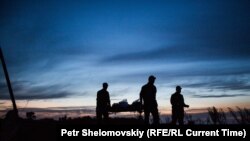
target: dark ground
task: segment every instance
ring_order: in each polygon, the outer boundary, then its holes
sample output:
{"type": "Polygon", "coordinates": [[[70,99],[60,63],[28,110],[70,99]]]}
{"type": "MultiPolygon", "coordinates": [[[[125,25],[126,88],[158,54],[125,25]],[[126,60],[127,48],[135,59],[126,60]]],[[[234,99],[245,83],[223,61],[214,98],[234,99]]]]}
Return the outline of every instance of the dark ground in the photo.
{"type": "Polygon", "coordinates": [[[57,140],[57,136],[61,133],[58,131],[62,128],[94,128],[96,129],[104,127],[111,127],[109,126],[117,127],[135,125],[141,126],[143,125],[143,121],[142,119],[130,118],[112,118],[107,121],[106,121],[101,124],[97,124],[97,122],[95,118],[87,117],[82,117],[84,118],[66,119],[60,120],[46,119],[36,120],[20,119],[16,120],[0,119],[0,141],[30,141],[28,140],[37,141],[48,141],[52,140],[53,141],[57,140]]]}
{"type": "MultiPolygon", "coordinates": [[[[203,130],[205,131],[221,129],[240,130],[246,129],[248,139],[250,126],[248,125],[193,125],[175,126],[168,124],[162,124],[155,126],[154,125],[146,126],[144,124],[143,119],[129,118],[112,118],[101,125],[97,123],[95,118],[83,117],[84,118],[68,119],[63,119],[59,120],[47,119],[36,120],[20,119],[16,120],[10,119],[0,119],[0,141],[42,141],[73,140],[83,140],[87,138],[79,136],[77,137],[60,137],[61,129],[73,130],[74,129],[81,131],[83,129],[89,129],[96,130],[100,129],[117,131],[115,130],[126,130],[137,129],[147,131],[145,130],[151,128],[160,129],[185,129],[181,131],[185,132],[187,128],[190,129],[199,131],[203,130]]],[[[238,137],[234,139],[242,140],[242,137],[238,137]]],[[[228,139],[229,137],[224,138],[228,139]]]]}

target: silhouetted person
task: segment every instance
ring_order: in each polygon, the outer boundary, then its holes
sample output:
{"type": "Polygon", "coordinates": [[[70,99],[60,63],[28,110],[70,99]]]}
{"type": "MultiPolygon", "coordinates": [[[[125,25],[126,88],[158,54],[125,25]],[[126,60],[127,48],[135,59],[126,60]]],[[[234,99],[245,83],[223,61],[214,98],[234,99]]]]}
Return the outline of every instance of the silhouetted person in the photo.
{"type": "Polygon", "coordinates": [[[107,83],[103,83],[103,89],[102,89],[97,92],[97,100],[96,115],[98,122],[98,123],[102,123],[101,122],[104,116],[104,120],[107,120],[109,116],[109,113],[108,113],[110,106],[110,98],[108,90],[107,92],[108,85],[107,83]]]}
{"type": "Polygon", "coordinates": [[[141,104],[143,104],[145,120],[146,125],[147,124],[149,124],[149,119],[150,113],[152,113],[153,119],[154,124],[159,124],[159,120],[158,105],[156,100],[156,96],[157,90],[154,84],[156,78],[155,77],[151,75],[148,79],[148,83],[144,85],[141,89],[140,96],[140,100],[141,104]]]}
{"type": "Polygon", "coordinates": [[[184,99],[182,94],[181,93],[181,89],[183,89],[179,86],[176,87],[176,92],[173,94],[172,94],[170,102],[171,102],[172,106],[172,124],[176,124],[178,119],[178,121],[179,125],[183,125],[184,123],[184,107],[189,107],[189,105],[187,105],[184,103],[184,99]]]}

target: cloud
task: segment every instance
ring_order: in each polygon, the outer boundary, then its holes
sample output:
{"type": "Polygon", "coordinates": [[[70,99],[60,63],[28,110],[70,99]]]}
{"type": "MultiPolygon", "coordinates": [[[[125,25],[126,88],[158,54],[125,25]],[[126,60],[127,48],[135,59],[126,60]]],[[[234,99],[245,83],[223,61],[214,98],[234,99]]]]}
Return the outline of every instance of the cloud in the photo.
{"type": "MultiPolygon", "coordinates": [[[[18,108],[19,112],[31,112],[29,111],[38,112],[54,113],[56,112],[63,113],[67,112],[68,113],[72,112],[83,113],[95,113],[96,107],[94,106],[73,106],[69,107],[56,107],[40,108],[29,107],[27,108],[18,108]]],[[[6,110],[0,110],[0,112],[4,112],[8,110],[9,109],[4,109],[6,110]]]]}
{"type": "MultiPolygon", "coordinates": [[[[250,68],[246,63],[245,68],[240,64],[236,66],[226,63],[223,62],[219,63],[206,62],[208,63],[188,64],[177,64],[176,66],[172,64],[166,65],[161,68],[157,68],[157,64],[151,64],[151,68],[147,68],[148,65],[142,66],[140,67],[147,67],[142,71],[131,71],[132,69],[128,70],[127,72],[120,75],[116,77],[116,80],[121,80],[129,82],[138,82],[138,80],[146,80],[148,76],[152,74],[157,77],[157,82],[164,83],[170,83],[177,80],[182,80],[186,83],[179,84],[188,87],[198,88],[200,87],[228,89],[234,90],[239,89],[244,89],[249,90],[250,86],[248,79],[250,74],[250,68]],[[194,81],[184,81],[191,78],[194,81]]],[[[126,68],[123,69],[126,70],[126,68]]]]}
{"type": "Polygon", "coordinates": [[[69,97],[71,95],[72,97],[72,93],[61,91],[63,92],[55,92],[47,93],[45,94],[41,92],[42,93],[38,93],[34,95],[28,95],[30,94],[24,95],[20,95],[21,94],[16,93],[19,94],[17,95],[14,97],[18,100],[26,100],[30,99],[28,100],[41,99],[55,99],[69,97]]]}
{"type": "Polygon", "coordinates": [[[250,89],[250,83],[249,85],[248,81],[244,80],[231,79],[225,78],[226,79],[216,80],[217,79],[211,80],[199,80],[202,82],[198,82],[190,84],[183,84],[181,85],[185,87],[196,88],[202,88],[213,89],[230,90],[234,90],[249,91],[250,89]]]}
{"type": "Polygon", "coordinates": [[[246,94],[228,94],[214,95],[196,95],[198,94],[192,96],[195,98],[217,98],[232,97],[237,97],[246,96],[250,96],[246,94]]]}
{"type": "MultiPolygon", "coordinates": [[[[18,100],[29,100],[48,99],[53,99],[69,97],[75,95],[77,95],[77,93],[75,93],[65,90],[63,86],[58,85],[40,86],[33,85],[26,81],[16,81],[12,83],[12,87],[14,92],[15,99],[18,100]]],[[[4,100],[10,99],[9,93],[6,85],[2,82],[0,84],[0,91],[2,95],[0,97],[3,101],[4,100]]]]}
{"type": "MultiPolygon", "coordinates": [[[[200,3],[193,3],[193,4],[184,6],[184,8],[175,13],[174,18],[170,20],[161,19],[162,21],[156,26],[147,25],[148,27],[144,30],[148,34],[152,34],[152,30],[158,37],[158,42],[154,42],[140,46],[125,52],[116,52],[108,57],[101,59],[100,63],[114,63],[114,64],[138,62],[140,63],[144,61],[158,61],[166,63],[170,62],[193,62],[202,61],[225,60],[250,60],[250,47],[249,49],[250,41],[249,42],[250,34],[250,27],[248,23],[250,22],[249,15],[249,8],[245,7],[246,2],[239,2],[237,3],[230,1],[226,7],[221,8],[221,5],[224,5],[223,2],[214,2],[200,3]],[[230,10],[231,6],[239,5],[234,10],[230,10]],[[189,10],[184,13],[183,14],[184,10],[189,10]],[[238,22],[235,22],[236,18],[238,22]]],[[[167,16],[172,17],[166,13],[163,17],[167,16]]],[[[179,8],[179,4],[176,8],[179,8]]]]}
{"type": "Polygon", "coordinates": [[[154,61],[158,61],[167,63],[186,62],[212,61],[215,60],[231,60],[232,58],[235,60],[239,60],[250,59],[249,55],[250,53],[250,48],[244,46],[222,47],[199,47],[199,45],[194,46],[188,45],[178,45],[176,46],[156,47],[150,50],[144,50],[133,52],[118,54],[108,57],[105,58],[100,61],[102,63],[116,63],[131,62],[154,61]]]}

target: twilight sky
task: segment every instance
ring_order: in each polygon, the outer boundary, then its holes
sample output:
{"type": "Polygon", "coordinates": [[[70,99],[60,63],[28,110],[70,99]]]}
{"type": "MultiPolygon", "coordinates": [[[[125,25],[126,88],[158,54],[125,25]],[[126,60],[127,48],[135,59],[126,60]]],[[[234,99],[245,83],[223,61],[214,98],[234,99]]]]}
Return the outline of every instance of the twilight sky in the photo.
{"type": "MultiPolygon", "coordinates": [[[[148,76],[152,74],[157,77],[155,84],[158,90],[157,98],[162,114],[171,108],[169,100],[171,95],[175,90],[175,85],[182,85],[186,103],[192,108],[196,109],[214,106],[221,107],[250,107],[249,99],[250,95],[250,0],[209,0],[205,1],[195,0],[73,0],[0,0],[0,44],[3,50],[17,102],[19,108],[33,108],[95,106],[96,92],[100,89],[103,82],[108,82],[112,104],[126,98],[130,103],[139,98],[140,89],[147,81],[148,76]]],[[[0,75],[0,110],[11,106],[2,69],[0,75]]]]}

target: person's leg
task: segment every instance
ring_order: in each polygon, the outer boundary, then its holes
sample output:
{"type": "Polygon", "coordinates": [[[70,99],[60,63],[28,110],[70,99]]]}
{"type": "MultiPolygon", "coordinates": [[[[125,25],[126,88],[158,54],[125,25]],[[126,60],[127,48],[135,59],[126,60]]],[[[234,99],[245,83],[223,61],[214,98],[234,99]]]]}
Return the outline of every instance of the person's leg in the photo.
{"type": "Polygon", "coordinates": [[[184,123],[184,112],[183,114],[181,113],[178,117],[178,119],[179,125],[183,125],[184,123]]]}
{"type": "Polygon", "coordinates": [[[154,124],[159,124],[159,114],[158,109],[159,108],[155,107],[152,109],[152,113],[154,124]]]}
{"type": "Polygon", "coordinates": [[[101,111],[97,109],[96,111],[96,115],[97,123],[100,124],[101,123],[102,115],[101,111]]]}
{"type": "Polygon", "coordinates": [[[104,111],[103,113],[104,119],[105,120],[107,121],[109,117],[109,115],[108,111],[104,111]]]}
{"type": "Polygon", "coordinates": [[[148,110],[144,110],[144,114],[145,118],[144,117],[145,124],[149,124],[149,118],[150,114],[148,110]]]}
{"type": "Polygon", "coordinates": [[[175,109],[172,109],[172,120],[171,124],[177,125],[176,124],[177,120],[177,114],[175,109]]]}

